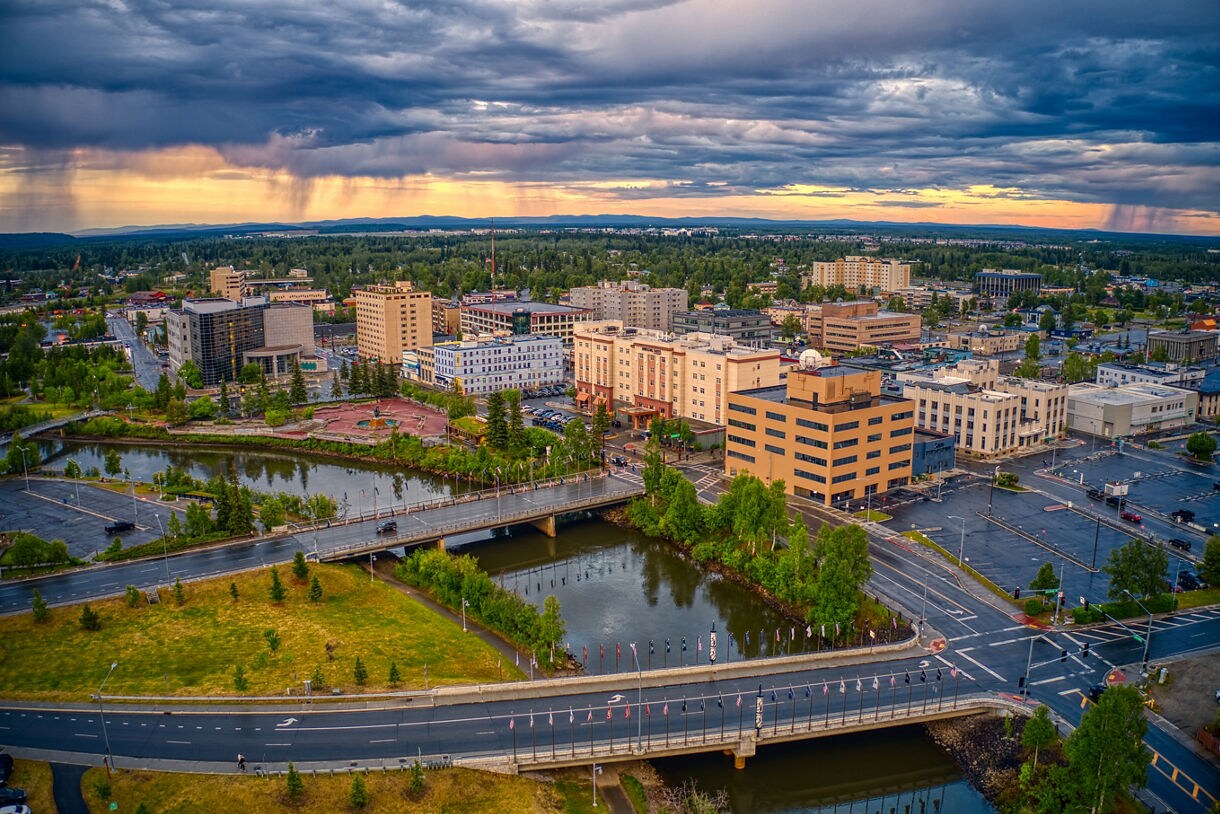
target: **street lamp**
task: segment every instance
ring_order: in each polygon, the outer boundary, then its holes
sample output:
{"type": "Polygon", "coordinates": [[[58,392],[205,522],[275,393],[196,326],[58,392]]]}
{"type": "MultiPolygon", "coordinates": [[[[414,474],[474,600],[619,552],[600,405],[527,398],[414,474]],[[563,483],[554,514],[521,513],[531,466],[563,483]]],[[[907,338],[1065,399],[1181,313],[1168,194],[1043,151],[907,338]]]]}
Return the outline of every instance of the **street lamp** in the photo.
{"type": "Polygon", "coordinates": [[[26,447],[22,444],[18,448],[21,453],[23,462],[23,470],[27,492],[29,492],[30,488],[28,472],[27,453],[26,447]]]}
{"type": "Polygon", "coordinates": [[[993,508],[993,499],[995,484],[1000,472],[1000,466],[996,464],[994,471],[989,490],[988,507],[988,517],[992,516],[993,508]]]}
{"type": "MultiPolygon", "coordinates": [[[[637,647],[635,642],[631,642],[630,645],[637,670],[638,683],[637,706],[637,741],[642,753],[642,720],[643,716],[640,713],[643,707],[642,700],[642,670],[638,658],[637,647]]],[[[627,738],[629,739],[629,728],[627,738]]]]}
{"type": "Polygon", "coordinates": [[[1144,638],[1144,649],[1142,659],[1142,667],[1145,673],[1147,669],[1153,618],[1152,612],[1137,598],[1127,589],[1123,588],[1123,592],[1139,605],[1144,612],[1148,614],[1148,627],[1147,632],[1144,638]]]}
{"type": "Polygon", "coordinates": [[[462,617],[462,627],[464,633],[468,632],[466,617],[466,609],[469,604],[468,600],[463,596],[461,603],[462,617]]]}
{"type": "Polygon", "coordinates": [[[102,727],[109,773],[109,769],[114,767],[110,746],[108,739],[108,734],[104,717],[103,700],[102,692],[105,684],[119,664],[116,660],[112,664],[106,676],[101,683],[97,696],[99,707],[99,715],[102,727]]]}
{"type": "Polygon", "coordinates": [[[961,534],[959,544],[959,552],[958,565],[960,569],[963,563],[964,545],[965,525],[966,521],[965,517],[949,515],[947,519],[957,519],[961,521],[961,534]]]}
{"type": "Polygon", "coordinates": [[[592,806],[598,808],[596,783],[597,781],[597,775],[602,774],[602,767],[595,763],[592,764],[593,798],[592,806]]]}

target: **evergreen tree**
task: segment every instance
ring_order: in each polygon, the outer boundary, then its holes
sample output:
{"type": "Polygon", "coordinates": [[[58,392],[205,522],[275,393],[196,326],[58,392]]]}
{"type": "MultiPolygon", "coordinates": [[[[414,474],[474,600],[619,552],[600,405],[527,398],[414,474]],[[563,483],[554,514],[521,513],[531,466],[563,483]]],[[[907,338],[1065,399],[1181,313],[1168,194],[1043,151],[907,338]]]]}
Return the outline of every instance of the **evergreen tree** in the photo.
{"type": "Polygon", "coordinates": [[[162,372],[159,378],[154,392],[153,403],[154,408],[158,410],[164,410],[171,398],[172,394],[172,388],[167,373],[162,372]]]}
{"type": "Polygon", "coordinates": [[[314,575],[311,580],[308,595],[308,597],[311,602],[318,603],[322,601],[323,597],[323,590],[318,577],[314,575]]]}
{"type": "Polygon", "coordinates": [[[227,382],[222,380],[219,386],[218,400],[219,404],[219,411],[222,416],[227,416],[230,411],[230,397],[227,382]]]}
{"type": "Polygon", "coordinates": [[[39,590],[35,588],[32,593],[32,608],[33,618],[36,623],[42,623],[48,621],[50,617],[50,612],[46,602],[43,598],[39,590]]]}
{"type": "Polygon", "coordinates": [[[351,785],[349,792],[348,801],[350,807],[360,809],[368,806],[369,798],[365,782],[362,775],[357,773],[353,775],[351,785]]]}
{"type": "Polygon", "coordinates": [[[425,787],[425,777],[422,765],[418,758],[413,763],[411,769],[411,774],[409,786],[409,790],[412,795],[417,796],[421,795],[425,787]]]}
{"type": "Polygon", "coordinates": [[[1053,566],[1050,562],[1046,562],[1039,569],[1034,579],[1030,581],[1029,586],[1031,590],[1041,591],[1059,588],[1059,581],[1058,577],[1055,573],[1053,566]]]}
{"type": "Polygon", "coordinates": [[[487,396],[486,438],[489,445],[494,449],[501,450],[507,448],[508,438],[508,431],[504,409],[505,405],[503,393],[499,391],[495,391],[487,396]]]}
{"type": "Polygon", "coordinates": [[[325,678],[322,669],[320,665],[316,665],[311,676],[311,685],[315,691],[326,687],[325,678]]]}
{"type": "Polygon", "coordinates": [[[248,690],[249,683],[243,666],[239,664],[235,667],[233,679],[234,687],[237,692],[244,692],[248,690]]]}
{"type": "Polygon", "coordinates": [[[392,661],[389,669],[388,678],[388,683],[392,686],[397,686],[401,681],[401,676],[397,663],[392,661]]]}
{"type": "Polygon", "coordinates": [[[286,590],[279,576],[277,568],[272,567],[270,572],[271,574],[271,585],[269,591],[270,600],[277,603],[284,601],[286,597],[286,590]]]}
{"type": "Polygon", "coordinates": [[[292,567],[292,572],[295,579],[300,582],[304,582],[309,577],[309,567],[303,551],[298,550],[294,555],[292,567]]]}
{"type": "Polygon", "coordinates": [[[229,588],[229,592],[232,599],[235,601],[239,599],[239,592],[237,587],[236,582],[231,580],[229,588]]]}
{"type": "Polygon", "coordinates": [[[286,778],[286,795],[292,801],[298,801],[302,796],[304,792],[304,785],[303,780],[300,774],[296,769],[294,763],[289,762],[286,778]]]}
{"type": "MultiPolygon", "coordinates": [[[[119,475],[122,471],[121,459],[117,451],[112,448],[106,452],[104,460],[104,471],[108,476],[113,477],[119,475]]],[[[16,435],[13,440],[16,440],[16,435]]]]}
{"type": "Polygon", "coordinates": [[[299,364],[294,363],[292,369],[292,373],[290,389],[290,401],[294,404],[302,404],[308,401],[308,394],[304,377],[303,372],[299,364]]]}
{"type": "Polygon", "coordinates": [[[521,406],[521,394],[519,390],[509,389],[504,394],[506,421],[506,432],[507,448],[515,455],[523,454],[525,447],[525,431],[521,406]]]}
{"type": "Polygon", "coordinates": [[[138,604],[140,597],[139,589],[133,585],[128,585],[125,590],[126,601],[129,607],[134,609],[138,604]]]}
{"type": "Polygon", "coordinates": [[[173,590],[175,601],[178,606],[181,606],[185,604],[185,594],[184,587],[180,579],[176,577],[173,590]]]}
{"type": "Polygon", "coordinates": [[[80,625],[84,630],[91,631],[96,631],[101,629],[101,619],[99,614],[92,610],[90,606],[86,603],[83,607],[79,620],[80,625]]]}
{"type": "Polygon", "coordinates": [[[337,370],[332,377],[332,389],[331,396],[335,399],[341,398],[342,394],[342,387],[340,379],[340,374],[337,370]]]}
{"type": "Polygon", "coordinates": [[[354,668],[354,679],[356,684],[362,686],[367,682],[368,675],[367,670],[360,657],[356,657],[354,668]]]}

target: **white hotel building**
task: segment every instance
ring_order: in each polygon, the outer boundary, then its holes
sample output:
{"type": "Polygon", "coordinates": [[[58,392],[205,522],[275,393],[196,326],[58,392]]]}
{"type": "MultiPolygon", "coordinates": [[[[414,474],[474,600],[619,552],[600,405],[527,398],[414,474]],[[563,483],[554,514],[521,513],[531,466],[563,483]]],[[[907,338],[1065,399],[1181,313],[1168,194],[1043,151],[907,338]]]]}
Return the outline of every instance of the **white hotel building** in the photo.
{"type": "Polygon", "coordinates": [[[563,340],[556,336],[527,335],[447,342],[403,353],[403,377],[442,389],[450,389],[456,381],[465,394],[480,395],[507,389],[529,389],[563,382],[563,340]]]}

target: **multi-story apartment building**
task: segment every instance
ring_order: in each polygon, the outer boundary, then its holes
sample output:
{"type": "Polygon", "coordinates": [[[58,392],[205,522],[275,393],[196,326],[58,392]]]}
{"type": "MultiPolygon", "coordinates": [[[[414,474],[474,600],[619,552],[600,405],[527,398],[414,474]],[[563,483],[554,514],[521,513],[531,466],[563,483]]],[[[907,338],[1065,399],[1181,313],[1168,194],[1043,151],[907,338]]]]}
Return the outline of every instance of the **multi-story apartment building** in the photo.
{"type": "Polygon", "coordinates": [[[1041,287],[1042,278],[1040,274],[1009,269],[998,270],[994,269],[984,269],[976,273],[975,278],[976,286],[980,295],[996,297],[1006,297],[1018,291],[1028,290],[1039,291],[1041,287]]]}
{"type": "Polygon", "coordinates": [[[576,332],[574,354],[575,384],[578,404],[591,412],[600,401],[612,409],[625,404],[624,413],[638,426],[644,426],[654,417],[682,417],[723,425],[728,394],[736,390],[777,385],[780,380],[780,352],[737,345],[728,337],[697,333],[674,338],[662,332],[623,327],[618,321],[580,327],[576,332]]]}
{"type": "Polygon", "coordinates": [[[331,301],[327,290],[307,287],[289,286],[287,287],[270,289],[267,293],[270,302],[285,302],[307,304],[317,309],[331,301]]]}
{"type": "Polygon", "coordinates": [[[807,306],[805,327],[810,345],[834,352],[852,351],[866,346],[875,347],[906,341],[917,341],[921,338],[922,319],[919,315],[880,310],[876,302],[868,300],[825,304],[807,306]]]}
{"type": "Polygon", "coordinates": [[[1130,435],[1188,426],[1194,423],[1198,416],[1200,394],[1196,391],[1148,383],[1137,383],[1114,387],[1105,387],[1092,383],[1078,383],[1070,386],[1068,409],[1068,422],[1071,429],[1107,438],[1116,438],[1130,435]]]}
{"type": "Polygon", "coordinates": [[[1106,387],[1120,386],[1133,383],[1145,383],[1197,389],[1204,379],[1206,372],[1202,367],[1151,364],[1139,365],[1116,362],[1098,364],[1095,379],[1096,384],[1106,387]]]}
{"type": "Polygon", "coordinates": [[[222,266],[211,270],[209,277],[209,288],[217,297],[239,302],[246,296],[245,272],[237,270],[231,266],[222,266]]]}
{"type": "Polygon", "coordinates": [[[182,308],[169,311],[166,316],[167,344],[171,363],[176,370],[190,359],[201,371],[204,386],[213,386],[222,381],[234,381],[245,363],[259,363],[268,375],[282,375],[307,359],[315,368],[312,324],[312,309],[307,306],[289,303],[269,304],[265,297],[251,297],[238,302],[222,298],[185,300],[182,308]]]}
{"type": "Polygon", "coordinates": [[[1066,385],[999,375],[999,366],[997,361],[963,360],[956,365],[931,371],[896,373],[897,384],[905,397],[916,403],[916,425],[922,429],[955,435],[957,450],[981,456],[1004,455],[1030,447],[1061,435],[1067,424],[1068,389],[1066,385]]]}
{"type": "Polygon", "coordinates": [[[578,287],[571,289],[569,296],[571,306],[587,309],[592,320],[617,320],[628,326],[664,331],[672,330],[672,313],[687,309],[688,293],[684,288],[657,288],[632,280],[622,282],[604,281],[595,286],[578,287]]]}
{"type": "Polygon", "coordinates": [[[430,347],[404,352],[403,376],[443,389],[451,388],[455,383],[467,394],[482,395],[511,388],[528,389],[562,382],[564,378],[562,339],[554,336],[514,336],[482,340],[467,340],[439,343],[430,347]]]}
{"type": "Polygon", "coordinates": [[[1147,337],[1147,349],[1149,356],[1163,350],[1169,362],[1187,364],[1216,358],[1220,332],[1196,330],[1187,331],[1166,331],[1149,333],[1147,337]]]}
{"type": "Polygon", "coordinates": [[[1030,334],[1018,331],[991,331],[990,330],[961,331],[948,334],[948,347],[955,349],[968,350],[974,355],[983,357],[996,356],[1022,349],[1030,334]]]}
{"type": "Polygon", "coordinates": [[[861,286],[871,289],[875,288],[887,292],[893,292],[910,286],[910,264],[893,259],[859,256],[848,256],[832,261],[816,261],[811,264],[810,273],[802,277],[802,286],[819,285],[825,287],[841,285],[854,292],[861,286]]]}
{"type": "Polygon", "coordinates": [[[736,344],[764,348],[773,338],[775,333],[768,314],[759,310],[744,309],[710,308],[673,313],[671,330],[677,335],[696,333],[714,334],[731,338],[736,344]]]}
{"type": "Polygon", "coordinates": [[[884,492],[910,483],[914,426],[913,406],[909,400],[881,394],[881,373],[833,365],[811,369],[803,368],[789,372],[787,384],[728,393],[725,470],[730,477],[745,471],[769,483],[782,478],[787,492],[829,505],[884,492]]]}
{"type": "Polygon", "coordinates": [[[461,308],[460,323],[462,336],[477,336],[486,334],[519,335],[533,334],[557,336],[562,340],[565,348],[570,348],[577,323],[589,320],[591,313],[588,309],[533,301],[510,301],[468,305],[464,303],[461,308]]]}
{"type": "Polygon", "coordinates": [[[429,292],[416,290],[410,281],[399,281],[391,285],[374,285],[352,291],[356,309],[357,350],[359,357],[391,364],[400,362],[404,351],[432,345],[432,296],[429,292]]]}

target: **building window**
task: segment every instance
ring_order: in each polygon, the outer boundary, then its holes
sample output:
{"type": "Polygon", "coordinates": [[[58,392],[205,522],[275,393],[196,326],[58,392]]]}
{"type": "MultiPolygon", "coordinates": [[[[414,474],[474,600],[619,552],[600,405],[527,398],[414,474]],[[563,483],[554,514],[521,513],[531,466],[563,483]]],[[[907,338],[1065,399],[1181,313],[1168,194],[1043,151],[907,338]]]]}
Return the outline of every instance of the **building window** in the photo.
{"type": "Polygon", "coordinates": [[[811,480],[820,483],[825,483],[826,481],[824,476],[799,469],[794,469],[795,476],[811,480]]]}
{"type": "Polygon", "coordinates": [[[786,432],[768,427],[765,429],[765,433],[770,436],[781,439],[786,439],[786,432]]]}
{"type": "Polygon", "coordinates": [[[859,426],[859,421],[852,421],[841,424],[835,426],[835,431],[845,431],[855,429],[859,426]]]}
{"type": "Polygon", "coordinates": [[[892,446],[889,451],[892,454],[908,451],[911,449],[911,443],[892,446]]]}
{"type": "Polygon", "coordinates": [[[729,434],[727,437],[729,441],[735,443],[753,448],[757,444],[752,440],[739,436],[729,434]]]}
{"type": "Polygon", "coordinates": [[[779,447],[769,444],[765,444],[764,447],[767,452],[783,457],[785,455],[785,451],[783,448],[779,447]]]}
{"type": "Polygon", "coordinates": [[[905,459],[897,461],[891,462],[887,468],[892,471],[898,469],[906,467],[910,465],[910,459],[905,459]]]}
{"type": "Polygon", "coordinates": [[[808,419],[797,418],[796,422],[798,426],[823,432],[827,432],[829,429],[828,425],[824,423],[807,420],[808,419]]]}
{"type": "Polygon", "coordinates": [[[857,462],[857,455],[851,455],[840,458],[834,459],[833,466],[837,467],[857,462]]]}
{"type": "Polygon", "coordinates": [[[730,457],[746,461],[752,463],[756,462],[754,456],[743,453],[731,449],[727,451],[727,455],[730,457]]]}
{"type": "Polygon", "coordinates": [[[834,449],[840,449],[852,447],[858,445],[858,438],[849,438],[836,441],[834,444],[834,449]]]}
{"type": "Polygon", "coordinates": [[[796,442],[822,449],[827,449],[828,445],[827,442],[798,435],[795,438],[796,442]]]}
{"type": "Polygon", "coordinates": [[[840,483],[850,481],[856,479],[857,475],[854,471],[832,477],[832,483],[840,483]]]}
{"type": "Polygon", "coordinates": [[[876,442],[881,442],[883,435],[879,433],[877,434],[871,434],[867,436],[867,442],[871,443],[876,442]]]}
{"type": "Polygon", "coordinates": [[[865,470],[865,475],[868,476],[879,474],[880,470],[880,467],[873,466],[875,467],[870,467],[865,470]]]}
{"type": "Polygon", "coordinates": [[[730,410],[750,415],[756,415],[757,413],[755,408],[735,403],[730,402],[729,407],[730,410]]]}
{"type": "Polygon", "coordinates": [[[913,430],[909,427],[905,427],[907,428],[902,428],[891,431],[890,436],[891,438],[903,436],[912,434],[913,430]]]}
{"type": "Polygon", "coordinates": [[[729,419],[728,425],[752,431],[753,431],[757,428],[754,424],[741,421],[737,419],[729,419]]]}
{"type": "Polygon", "coordinates": [[[825,458],[818,457],[799,452],[796,452],[794,457],[799,460],[815,464],[821,466],[825,466],[827,462],[825,458]]]}
{"type": "Polygon", "coordinates": [[[786,415],[780,413],[776,413],[771,411],[765,411],[765,415],[767,419],[775,421],[782,423],[786,423],[786,415]]]}
{"type": "Polygon", "coordinates": [[[875,459],[880,457],[882,453],[881,450],[873,450],[866,453],[866,459],[875,459]]]}
{"type": "Polygon", "coordinates": [[[883,421],[883,416],[875,416],[868,419],[868,425],[873,426],[881,424],[883,421]]]}

